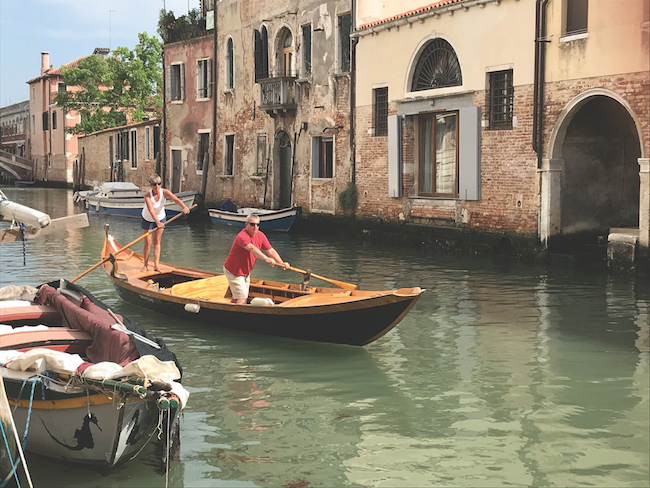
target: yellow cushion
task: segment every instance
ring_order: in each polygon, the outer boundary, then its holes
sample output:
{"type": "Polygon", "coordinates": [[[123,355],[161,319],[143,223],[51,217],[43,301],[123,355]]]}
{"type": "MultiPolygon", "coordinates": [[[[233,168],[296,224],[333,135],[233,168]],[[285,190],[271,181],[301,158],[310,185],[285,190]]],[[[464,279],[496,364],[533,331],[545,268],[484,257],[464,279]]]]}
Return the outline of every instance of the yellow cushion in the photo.
{"type": "Polygon", "coordinates": [[[201,298],[207,300],[216,300],[224,298],[229,286],[227,278],[224,274],[213,277],[185,282],[171,286],[171,295],[180,296],[190,298],[201,298]]]}

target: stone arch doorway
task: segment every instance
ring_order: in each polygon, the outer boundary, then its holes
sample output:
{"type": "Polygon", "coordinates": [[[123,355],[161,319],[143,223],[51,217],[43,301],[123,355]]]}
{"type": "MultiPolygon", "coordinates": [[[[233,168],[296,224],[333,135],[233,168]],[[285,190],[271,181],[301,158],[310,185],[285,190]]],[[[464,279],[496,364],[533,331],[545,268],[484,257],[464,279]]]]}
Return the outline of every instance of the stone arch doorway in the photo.
{"type": "Polygon", "coordinates": [[[592,242],[600,235],[607,235],[609,229],[621,227],[638,228],[639,218],[640,183],[638,162],[642,155],[639,132],[639,124],[625,101],[612,92],[598,88],[582,94],[569,103],[560,115],[551,133],[548,153],[551,157],[545,160],[542,170],[542,191],[540,223],[540,238],[548,245],[549,238],[560,235],[583,242],[592,242]]]}
{"type": "Polygon", "coordinates": [[[274,186],[272,208],[286,208],[291,206],[292,178],[292,148],[291,139],[288,133],[281,129],[275,136],[274,147],[274,186]]]}

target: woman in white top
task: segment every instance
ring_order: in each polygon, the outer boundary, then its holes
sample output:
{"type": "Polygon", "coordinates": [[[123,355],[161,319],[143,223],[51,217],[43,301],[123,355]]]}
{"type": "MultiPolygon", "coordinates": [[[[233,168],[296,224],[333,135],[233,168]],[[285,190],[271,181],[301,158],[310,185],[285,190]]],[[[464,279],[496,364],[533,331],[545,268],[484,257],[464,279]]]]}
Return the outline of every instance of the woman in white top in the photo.
{"type": "MultiPolygon", "coordinates": [[[[188,214],[190,209],[175,195],[169,190],[162,188],[162,178],[155,173],[150,179],[151,190],[145,194],[145,204],[142,211],[141,226],[145,234],[155,228],[155,232],[153,232],[154,254],[154,271],[160,271],[159,266],[161,243],[161,239],[166,219],[166,214],[164,206],[166,197],[183,207],[183,213],[188,214]]],[[[142,272],[148,271],[148,265],[151,243],[151,233],[144,238],[143,259],[144,257],[142,272]]]]}

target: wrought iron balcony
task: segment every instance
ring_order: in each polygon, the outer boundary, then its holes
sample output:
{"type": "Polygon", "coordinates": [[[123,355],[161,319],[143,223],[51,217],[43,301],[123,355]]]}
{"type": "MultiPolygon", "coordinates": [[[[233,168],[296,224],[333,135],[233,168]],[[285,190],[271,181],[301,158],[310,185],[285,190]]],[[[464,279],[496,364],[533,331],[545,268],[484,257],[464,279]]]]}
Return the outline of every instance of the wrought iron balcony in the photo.
{"type": "Polygon", "coordinates": [[[260,86],[260,99],[259,108],[266,111],[271,114],[281,111],[288,111],[297,109],[296,92],[296,76],[283,74],[281,75],[271,75],[267,78],[257,80],[260,86]]]}

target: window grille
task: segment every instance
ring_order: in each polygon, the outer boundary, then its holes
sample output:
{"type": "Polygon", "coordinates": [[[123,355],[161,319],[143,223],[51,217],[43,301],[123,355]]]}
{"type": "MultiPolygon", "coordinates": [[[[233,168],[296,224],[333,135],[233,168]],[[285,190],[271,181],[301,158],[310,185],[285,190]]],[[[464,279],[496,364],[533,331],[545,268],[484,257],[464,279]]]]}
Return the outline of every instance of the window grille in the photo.
{"type": "Polygon", "coordinates": [[[412,83],[411,91],[419,91],[445,87],[458,86],[462,85],[462,75],[459,62],[454,50],[448,42],[440,38],[435,38],[426,45],[419,58],[416,67],[412,83]]]}
{"type": "Polygon", "coordinates": [[[388,87],[383,87],[373,90],[374,97],[373,106],[373,116],[374,136],[387,136],[388,132],[388,87]]]}
{"type": "Polygon", "coordinates": [[[514,99],[513,76],[513,70],[503,70],[489,73],[489,86],[488,99],[486,104],[488,113],[490,129],[512,129],[513,125],[513,107],[514,99]]]}

